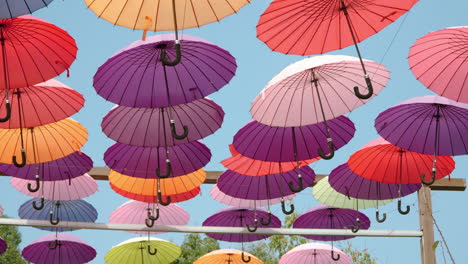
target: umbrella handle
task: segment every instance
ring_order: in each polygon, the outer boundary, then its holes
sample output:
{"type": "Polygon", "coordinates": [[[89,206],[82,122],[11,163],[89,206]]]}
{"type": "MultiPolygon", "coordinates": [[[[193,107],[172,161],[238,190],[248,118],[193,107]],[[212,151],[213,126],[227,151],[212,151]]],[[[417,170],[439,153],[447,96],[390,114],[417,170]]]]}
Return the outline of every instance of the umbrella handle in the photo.
{"type": "Polygon", "coordinates": [[[188,134],[189,131],[187,126],[185,125],[183,125],[183,130],[184,130],[182,135],[177,134],[176,127],[175,128],[175,124],[172,119],[170,125],[172,135],[174,139],[181,140],[187,138],[188,134]]]}
{"type": "Polygon", "coordinates": [[[178,40],[175,41],[175,46],[176,56],[174,60],[173,61],[169,61],[167,58],[165,49],[161,49],[161,54],[160,59],[164,66],[175,66],[180,63],[181,59],[181,49],[180,44],[178,40]]]}
{"type": "Polygon", "coordinates": [[[7,122],[11,117],[11,107],[10,100],[6,100],[5,106],[6,108],[6,116],[4,118],[0,118],[0,122],[7,122]]]}
{"type": "Polygon", "coordinates": [[[171,202],[171,197],[169,196],[167,196],[167,201],[165,202],[163,201],[161,192],[159,190],[157,196],[158,196],[158,200],[159,204],[161,204],[163,206],[168,206],[171,202]]]}
{"type": "Polygon", "coordinates": [[[35,178],[36,186],[33,188],[31,183],[28,183],[27,185],[28,191],[32,193],[37,192],[40,188],[40,182],[39,177],[37,177],[35,178]]]}
{"type": "Polygon", "coordinates": [[[298,178],[299,186],[300,187],[296,188],[295,189],[294,184],[293,182],[289,182],[289,186],[290,190],[294,192],[295,193],[297,193],[303,190],[304,189],[303,186],[303,180],[301,175],[299,174],[298,178]]]}
{"type": "Polygon", "coordinates": [[[401,207],[402,207],[402,201],[400,200],[398,200],[398,210],[400,214],[405,215],[409,213],[410,211],[410,207],[408,204],[406,207],[406,211],[403,211],[401,207]]]}
{"type": "Polygon", "coordinates": [[[50,241],[47,245],[48,248],[52,250],[56,249],[60,246],[63,245],[57,240],[55,240],[53,245],[52,246],[50,241]]]}
{"type": "Polygon", "coordinates": [[[331,254],[331,258],[335,261],[341,260],[340,259],[340,254],[337,254],[335,257],[335,253],[332,249],[331,254]]]}
{"type": "Polygon", "coordinates": [[[151,245],[152,244],[148,243],[147,248],[149,254],[154,256],[155,255],[157,254],[157,248],[151,249],[151,245]]]}
{"type": "Polygon", "coordinates": [[[426,181],[425,178],[425,174],[421,174],[421,182],[425,185],[431,185],[435,182],[436,176],[436,171],[434,167],[431,173],[431,179],[430,181],[426,181]]]}
{"type": "Polygon", "coordinates": [[[286,209],[286,205],[284,200],[280,202],[282,203],[281,204],[282,210],[285,215],[289,215],[293,213],[295,209],[295,208],[294,204],[291,204],[291,207],[289,211],[287,210],[286,209]]]}
{"type": "Polygon", "coordinates": [[[23,149],[21,150],[21,154],[22,160],[20,164],[19,162],[18,164],[16,155],[12,157],[13,164],[17,167],[20,168],[24,167],[26,164],[26,154],[25,149],[23,149]]]}
{"type": "Polygon", "coordinates": [[[167,159],[166,162],[166,172],[165,174],[161,174],[160,167],[156,168],[156,175],[160,178],[168,178],[170,175],[172,171],[172,168],[171,163],[169,159],[167,159]]]}
{"type": "Polygon", "coordinates": [[[247,263],[251,261],[251,257],[249,256],[248,255],[246,259],[245,256],[244,252],[242,252],[241,255],[242,261],[245,263],[247,263]]]}
{"type": "Polygon", "coordinates": [[[267,226],[271,223],[272,217],[272,216],[271,212],[268,212],[268,217],[266,222],[265,223],[264,218],[259,219],[261,220],[261,224],[265,226],[267,226]]]}
{"type": "Polygon", "coordinates": [[[318,153],[320,157],[326,160],[329,160],[333,158],[334,156],[335,150],[334,145],[332,140],[330,139],[328,142],[329,153],[331,153],[327,155],[326,156],[321,147],[318,149],[318,153]]]}
{"type": "Polygon", "coordinates": [[[145,223],[147,227],[153,227],[155,222],[159,217],[159,208],[157,208],[156,211],[156,216],[152,216],[152,215],[149,209],[148,208],[147,219],[145,219],[145,223]]]}
{"type": "Polygon", "coordinates": [[[351,230],[353,233],[357,233],[360,229],[360,227],[361,223],[359,217],[358,219],[357,217],[356,222],[354,226],[352,226],[351,230]]]}
{"type": "Polygon", "coordinates": [[[36,201],[34,201],[33,200],[32,205],[35,210],[42,210],[44,207],[44,197],[41,197],[40,200],[40,204],[38,207],[36,201]]]}
{"type": "Polygon", "coordinates": [[[361,94],[358,87],[356,85],[354,88],[354,92],[357,98],[358,97],[360,99],[364,99],[362,100],[369,99],[373,94],[373,86],[371,81],[368,75],[365,76],[366,85],[367,83],[368,93],[366,94],[361,94]]]}
{"type": "Polygon", "coordinates": [[[376,218],[377,222],[381,223],[385,222],[387,217],[386,213],[383,213],[383,217],[381,218],[380,219],[380,215],[379,211],[376,211],[376,218]]]}
{"type": "Polygon", "coordinates": [[[53,215],[52,211],[49,215],[49,220],[52,225],[58,225],[60,221],[59,216],[58,218],[58,215],[56,219],[53,219],[53,215]]]}
{"type": "Polygon", "coordinates": [[[253,229],[249,224],[246,224],[246,226],[249,232],[256,232],[256,231],[258,227],[258,220],[256,219],[254,219],[254,225],[253,229]]]}

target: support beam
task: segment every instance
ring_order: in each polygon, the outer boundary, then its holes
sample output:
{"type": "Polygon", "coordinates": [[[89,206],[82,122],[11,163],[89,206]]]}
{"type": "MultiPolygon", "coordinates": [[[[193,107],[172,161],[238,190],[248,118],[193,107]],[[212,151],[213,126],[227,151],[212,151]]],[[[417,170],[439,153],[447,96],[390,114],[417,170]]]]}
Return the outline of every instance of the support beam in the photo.
{"type": "Polygon", "coordinates": [[[434,233],[432,213],[432,205],[431,190],[428,186],[423,186],[418,192],[419,215],[420,225],[421,231],[423,234],[420,241],[421,247],[421,252],[422,264],[436,264],[436,259],[435,250],[433,249],[434,239],[434,233]]]}
{"type": "MultiPolygon", "coordinates": [[[[61,222],[57,225],[52,226],[49,221],[20,219],[0,218],[0,225],[28,226],[35,227],[75,228],[80,229],[106,230],[159,232],[182,233],[209,233],[232,234],[242,234],[251,235],[247,228],[235,227],[219,227],[197,226],[156,225],[150,229],[146,225],[126,224],[95,223],[83,222],[61,222]]],[[[364,230],[354,233],[350,230],[340,229],[301,229],[279,228],[258,228],[255,234],[268,235],[297,235],[320,236],[344,236],[377,237],[420,237],[423,235],[421,231],[415,230],[364,230]]]]}

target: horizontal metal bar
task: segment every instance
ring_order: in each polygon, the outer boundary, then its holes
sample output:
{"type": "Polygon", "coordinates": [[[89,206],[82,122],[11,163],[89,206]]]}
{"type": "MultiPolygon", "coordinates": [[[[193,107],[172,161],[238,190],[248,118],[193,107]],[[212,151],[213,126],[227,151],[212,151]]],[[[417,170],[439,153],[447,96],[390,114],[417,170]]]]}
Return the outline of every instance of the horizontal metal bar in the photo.
{"type": "MultiPolygon", "coordinates": [[[[248,228],[236,227],[219,227],[195,226],[156,225],[150,229],[146,225],[124,224],[98,223],[80,222],[61,222],[57,225],[52,226],[49,221],[5,218],[0,218],[0,225],[28,226],[33,227],[45,227],[68,228],[85,229],[102,230],[137,231],[179,233],[209,233],[232,234],[253,234],[246,229],[248,228]]],[[[370,237],[422,237],[422,231],[406,230],[361,230],[353,234],[351,230],[339,229],[304,229],[272,228],[260,228],[260,226],[254,234],[269,235],[297,235],[320,236],[347,236],[370,237]]]]}

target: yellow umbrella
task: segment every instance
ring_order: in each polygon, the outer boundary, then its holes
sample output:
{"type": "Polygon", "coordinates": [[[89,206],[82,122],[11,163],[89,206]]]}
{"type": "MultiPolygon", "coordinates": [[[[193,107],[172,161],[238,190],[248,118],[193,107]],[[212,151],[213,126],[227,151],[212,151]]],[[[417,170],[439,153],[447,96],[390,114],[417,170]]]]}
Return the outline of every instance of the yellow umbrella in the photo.
{"type": "Polygon", "coordinates": [[[244,255],[244,260],[250,258],[249,264],[263,264],[263,262],[252,254],[235,249],[223,249],[219,250],[215,250],[201,257],[192,264],[243,264],[247,263],[242,260],[242,255],[244,255]]]}

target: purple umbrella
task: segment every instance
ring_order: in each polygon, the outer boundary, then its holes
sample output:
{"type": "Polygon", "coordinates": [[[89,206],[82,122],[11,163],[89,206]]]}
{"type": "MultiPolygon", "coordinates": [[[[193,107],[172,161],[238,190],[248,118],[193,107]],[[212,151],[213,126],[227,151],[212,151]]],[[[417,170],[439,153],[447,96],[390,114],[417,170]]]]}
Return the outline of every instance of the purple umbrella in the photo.
{"type": "Polygon", "coordinates": [[[174,33],[149,37],[144,41],[136,41],[114,55],[99,68],[94,77],[94,86],[99,95],[110,101],[120,105],[135,107],[153,108],[188,103],[206,96],[217,91],[229,82],[235,74],[237,66],[234,57],[227,51],[200,38],[181,34],[180,46],[184,56],[176,66],[166,66],[161,63],[161,50],[167,51],[168,57],[174,58],[174,33]]]}
{"type": "Polygon", "coordinates": [[[175,126],[173,131],[184,131],[183,126],[188,127],[189,131],[187,139],[175,140],[171,135],[172,131],[168,108],[134,108],[123,106],[117,106],[105,116],[101,125],[104,133],[110,138],[118,142],[134,146],[157,147],[165,146],[166,141],[168,146],[183,144],[195,141],[206,137],[212,134],[221,127],[224,116],[224,112],[221,107],[211,100],[206,98],[203,98],[190,103],[172,106],[173,118],[175,126]]]}
{"type": "Polygon", "coordinates": [[[4,253],[5,253],[6,249],[7,251],[8,246],[4,239],[0,237],[0,255],[4,253]]]}
{"type": "MultiPolygon", "coordinates": [[[[348,209],[336,208],[325,205],[319,205],[312,208],[297,218],[293,224],[293,228],[329,229],[350,229],[355,233],[362,229],[369,229],[370,225],[370,220],[366,215],[356,210],[348,209]]],[[[305,238],[322,241],[332,241],[344,240],[354,238],[350,236],[304,236],[305,238]]]]}
{"type": "MultiPolygon", "coordinates": [[[[158,178],[157,171],[170,177],[174,177],[188,174],[198,170],[208,164],[211,158],[211,152],[205,145],[200,142],[196,141],[194,142],[165,148],[147,147],[140,147],[117,143],[110,147],[105,153],[104,160],[111,169],[123,174],[134,177],[152,179],[158,178]],[[168,159],[166,159],[166,153],[168,153],[168,159]]],[[[159,178],[167,178],[160,175],[159,178]]]]}
{"type": "Polygon", "coordinates": [[[389,142],[401,148],[420,153],[434,155],[434,158],[431,181],[426,182],[423,174],[421,177],[423,183],[431,184],[435,181],[436,167],[436,159],[437,155],[444,156],[451,156],[468,154],[468,104],[459,103],[439,96],[425,96],[410,99],[402,102],[398,105],[391,108],[379,114],[375,121],[375,126],[379,134],[389,142]]]}
{"type": "Polygon", "coordinates": [[[63,263],[70,264],[80,264],[89,262],[95,258],[98,252],[84,241],[78,237],[67,234],[57,233],[59,234],[48,234],[38,239],[23,249],[22,256],[28,261],[38,264],[59,264],[63,263]]]}
{"type": "MultiPolygon", "coordinates": [[[[320,157],[319,153],[321,149],[328,149],[327,137],[324,123],[310,125],[299,127],[271,127],[253,120],[238,131],[234,138],[233,144],[236,150],[243,155],[251,158],[257,160],[277,162],[285,162],[305,160],[320,157]]],[[[343,115],[339,117],[328,121],[328,124],[333,141],[334,149],[338,149],[345,145],[354,136],[355,128],[353,122],[343,115]]]]}

